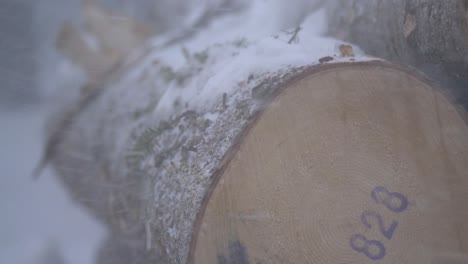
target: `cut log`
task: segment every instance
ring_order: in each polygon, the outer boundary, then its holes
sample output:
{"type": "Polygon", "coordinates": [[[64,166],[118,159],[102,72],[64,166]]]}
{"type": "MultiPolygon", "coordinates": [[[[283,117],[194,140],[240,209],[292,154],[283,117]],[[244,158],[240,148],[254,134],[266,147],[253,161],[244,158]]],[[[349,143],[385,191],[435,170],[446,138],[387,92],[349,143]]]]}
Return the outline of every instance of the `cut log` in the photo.
{"type": "Polygon", "coordinates": [[[99,263],[193,263],[197,264],[294,263],[370,263],[377,259],[384,263],[466,263],[468,248],[468,208],[464,201],[468,198],[468,129],[464,113],[445,95],[417,72],[362,55],[359,50],[331,39],[312,37],[306,25],[294,31],[251,42],[244,39],[210,45],[204,50],[193,52],[190,47],[201,47],[199,42],[178,51],[178,46],[148,52],[103,83],[101,91],[70,116],[51,152],[54,166],[75,200],[80,202],[108,227],[111,234],[98,256],[99,263]]]}
{"type": "Polygon", "coordinates": [[[295,74],[279,79],[272,79],[257,86],[242,99],[221,98],[214,111],[219,116],[209,121],[199,112],[187,110],[150,130],[145,130],[133,141],[132,152],[115,154],[107,148],[120,139],[113,133],[125,119],[108,120],[109,116],[103,111],[100,118],[94,119],[95,111],[86,111],[61,145],[56,161],[57,168],[77,199],[86,204],[99,217],[104,220],[125,247],[117,252],[129,252],[148,263],[258,263],[367,263],[380,259],[387,263],[442,263],[466,260],[468,229],[467,199],[468,127],[463,117],[449,100],[417,75],[382,62],[368,62],[320,66],[300,69],[295,74]],[[92,119],[101,122],[98,130],[88,136],[85,128],[92,119]],[[258,109],[257,99],[269,102],[258,109]]]}
{"type": "Polygon", "coordinates": [[[254,123],[231,152],[228,162],[217,174],[211,192],[205,199],[205,204],[197,222],[192,251],[192,263],[373,263],[376,259],[386,263],[462,263],[467,261],[468,217],[467,209],[468,185],[466,174],[468,155],[467,125],[451,103],[426,82],[407,72],[379,63],[367,63],[354,65],[340,65],[315,72],[306,72],[303,78],[288,85],[263,112],[258,115],[254,123]]]}
{"type": "Polygon", "coordinates": [[[147,261],[152,260],[162,263],[187,263],[193,227],[203,199],[213,179],[213,174],[221,164],[228,151],[248,125],[254,114],[263,108],[265,101],[286,82],[309,67],[320,65],[322,56],[327,56],[329,62],[350,62],[356,60],[369,60],[357,50],[353,53],[358,57],[347,57],[335,53],[335,40],[321,38],[307,33],[309,29],[305,27],[296,34],[282,33],[253,43],[243,39],[210,45],[199,52],[192,52],[190,45],[180,49],[159,50],[159,46],[141,56],[136,54],[136,58],[102,82],[98,94],[88,97],[68,114],[58,133],[52,135],[46,157],[51,158],[60,178],[70,191],[73,199],[81,203],[110,228],[111,236],[99,256],[101,263],[126,263],[119,255],[128,252],[147,261]],[[295,41],[288,43],[293,36],[301,39],[301,46],[295,41]],[[313,45],[321,46],[317,52],[313,45]],[[278,50],[288,51],[281,54],[278,50]]]}
{"type": "Polygon", "coordinates": [[[329,24],[329,33],[336,38],[352,42],[358,45],[369,54],[396,62],[415,66],[457,93],[457,97],[468,107],[468,74],[468,0],[398,0],[394,1],[380,0],[334,0],[327,3],[327,8],[329,24]]]}

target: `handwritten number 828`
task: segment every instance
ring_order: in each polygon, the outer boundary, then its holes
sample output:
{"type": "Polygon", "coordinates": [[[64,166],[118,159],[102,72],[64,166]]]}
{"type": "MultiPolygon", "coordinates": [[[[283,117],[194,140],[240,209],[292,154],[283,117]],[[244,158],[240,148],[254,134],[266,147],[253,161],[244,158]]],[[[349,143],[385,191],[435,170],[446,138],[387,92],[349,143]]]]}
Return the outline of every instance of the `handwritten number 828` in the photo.
{"type": "MultiPolygon", "coordinates": [[[[380,186],[373,189],[371,193],[371,198],[378,204],[384,204],[391,212],[400,213],[406,210],[408,206],[408,201],[406,197],[400,193],[396,192],[390,192],[385,188],[380,186]]],[[[376,260],[382,259],[385,255],[386,250],[384,244],[377,240],[369,240],[364,236],[360,234],[354,234],[351,238],[349,242],[352,249],[367,256],[369,259],[376,260]]],[[[362,213],[361,218],[363,225],[370,229],[372,226],[370,219],[376,219],[381,233],[388,239],[391,239],[398,225],[398,222],[394,220],[391,222],[390,226],[386,227],[381,215],[374,211],[367,210],[362,213]]]]}

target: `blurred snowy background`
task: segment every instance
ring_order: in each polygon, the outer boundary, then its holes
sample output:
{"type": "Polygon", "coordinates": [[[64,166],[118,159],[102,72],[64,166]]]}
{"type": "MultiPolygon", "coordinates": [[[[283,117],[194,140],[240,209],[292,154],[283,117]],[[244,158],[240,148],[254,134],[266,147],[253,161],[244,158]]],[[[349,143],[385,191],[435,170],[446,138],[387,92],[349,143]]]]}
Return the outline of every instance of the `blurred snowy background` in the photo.
{"type": "MultiPolygon", "coordinates": [[[[81,77],[77,68],[68,62],[55,48],[56,38],[65,20],[77,24],[82,24],[80,0],[0,0],[0,143],[0,264],[85,264],[92,263],[99,244],[105,237],[104,227],[89,215],[80,206],[73,202],[54,176],[51,168],[47,169],[38,181],[32,181],[31,174],[42,153],[45,136],[45,127],[51,111],[56,111],[57,105],[64,104],[67,94],[75,92],[80,84],[81,77]]],[[[222,2],[218,0],[134,0],[97,0],[100,4],[151,26],[152,33],[156,35],[166,32],[175,32],[206,23],[201,15],[211,5],[222,2]]],[[[289,1],[275,0],[257,0],[253,1],[233,0],[238,2],[240,7],[252,10],[239,14],[256,18],[252,22],[257,31],[253,33],[265,36],[282,30],[296,27],[311,9],[315,8],[312,1],[300,0],[289,1]]],[[[234,11],[232,10],[215,10],[215,15],[219,16],[234,11]]]]}
{"type": "Polygon", "coordinates": [[[79,3],[73,0],[0,0],[0,122],[1,126],[0,139],[0,263],[11,264],[81,264],[92,263],[97,245],[104,236],[104,228],[87,214],[82,208],[74,204],[48,169],[37,182],[32,180],[31,173],[42,152],[44,137],[44,125],[54,88],[47,85],[53,86],[57,68],[61,63],[53,45],[55,35],[64,19],[78,20],[79,3]]]}

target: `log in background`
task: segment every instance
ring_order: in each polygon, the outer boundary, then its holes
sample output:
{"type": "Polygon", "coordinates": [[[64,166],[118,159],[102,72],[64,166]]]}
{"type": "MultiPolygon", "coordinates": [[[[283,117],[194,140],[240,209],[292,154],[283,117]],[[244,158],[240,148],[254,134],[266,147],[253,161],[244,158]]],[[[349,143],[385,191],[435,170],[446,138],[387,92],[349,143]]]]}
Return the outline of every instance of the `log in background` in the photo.
{"type": "Polygon", "coordinates": [[[339,39],[346,40],[358,45],[368,54],[399,63],[410,65],[425,72],[431,78],[438,81],[445,88],[451,91],[458,101],[468,108],[468,1],[464,0],[394,0],[390,1],[382,0],[336,0],[327,2],[327,15],[329,23],[329,34],[339,39]]]}

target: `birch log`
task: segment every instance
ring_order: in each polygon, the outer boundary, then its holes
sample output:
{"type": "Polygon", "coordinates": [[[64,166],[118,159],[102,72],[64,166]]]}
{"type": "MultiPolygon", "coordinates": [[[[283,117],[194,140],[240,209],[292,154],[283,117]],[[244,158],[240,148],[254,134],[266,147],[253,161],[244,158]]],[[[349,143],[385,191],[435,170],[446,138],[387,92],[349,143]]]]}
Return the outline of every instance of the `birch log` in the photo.
{"type": "Polygon", "coordinates": [[[468,46],[468,0],[395,0],[391,1],[383,0],[335,0],[327,2],[327,9],[329,24],[329,34],[339,39],[346,40],[358,45],[369,54],[396,62],[415,66],[419,69],[424,71],[430,76],[456,91],[465,106],[468,106],[468,46]]]}
{"type": "Polygon", "coordinates": [[[451,100],[417,72],[364,56],[357,48],[331,39],[316,37],[305,24],[301,29],[253,41],[241,39],[206,45],[174,46],[164,50],[152,50],[104,83],[100,94],[73,115],[56,146],[53,163],[60,177],[73,196],[108,226],[111,235],[98,256],[98,263],[200,263],[204,264],[289,263],[372,263],[377,259],[385,263],[466,263],[468,248],[468,209],[465,202],[468,197],[468,134],[463,112],[454,105],[451,100]],[[381,232],[373,226],[381,225],[382,221],[386,224],[381,232]]]}

